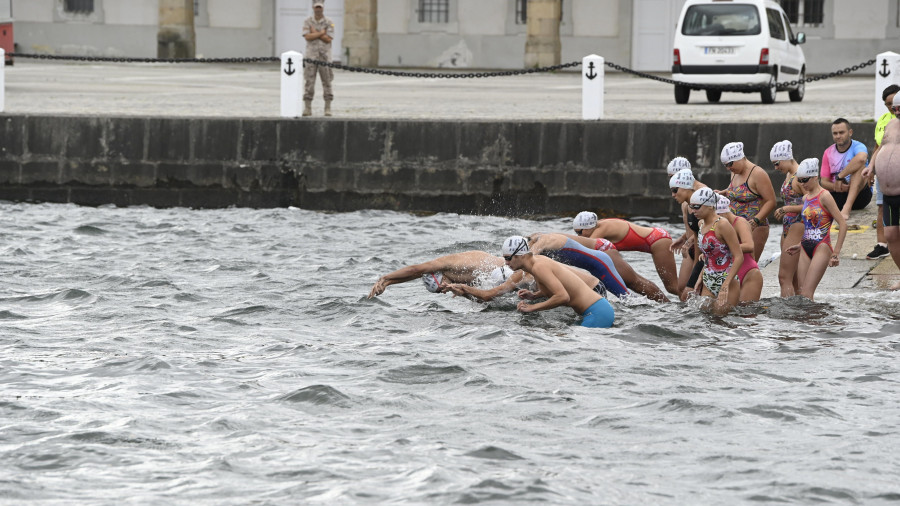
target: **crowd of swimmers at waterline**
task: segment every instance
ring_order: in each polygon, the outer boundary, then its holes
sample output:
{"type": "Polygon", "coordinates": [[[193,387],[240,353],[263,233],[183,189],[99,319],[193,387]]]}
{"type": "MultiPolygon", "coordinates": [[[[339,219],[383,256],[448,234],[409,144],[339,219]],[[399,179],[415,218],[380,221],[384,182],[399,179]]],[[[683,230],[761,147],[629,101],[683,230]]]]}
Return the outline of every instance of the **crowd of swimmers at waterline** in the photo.
{"type": "Polygon", "coordinates": [[[666,167],[672,196],[681,206],[685,233],[675,240],[663,228],[644,226],[617,218],[599,219],[594,212],[582,211],[573,220],[573,233],[541,233],[507,238],[501,245],[501,257],[485,251],[469,251],[447,255],[420,264],[408,266],[380,277],[371,289],[369,299],[383,293],[388,286],[421,278],[429,291],[453,294],[479,301],[489,301],[502,294],[518,291],[518,311],[531,313],[568,305],[582,316],[582,327],[611,327],[614,322],[614,311],[607,299],[608,292],[623,300],[635,293],[662,304],[671,300],[656,284],[637,273],[619,254],[623,251],[637,251],[651,255],[664,289],[681,301],[701,296],[701,307],[715,314],[726,314],[739,304],[758,301],[764,284],[758,263],[769,234],[768,216],[772,213],[783,223],[779,275],[782,297],[798,295],[811,299],[828,266],[837,266],[848,225],[832,195],[819,184],[819,159],[809,158],[796,162],[790,140],[774,144],[769,156],[776,169],[786,175],[780,191],[785,205],[776,209],[775,192],[768,174],[745,157],[742,142],[728,143],[721,152],[721,161],[732,174],[728,188],[715,191],[695,178],[689,160],[678,156],[666,167]],[[833,221],[838,225],[838,238],[832,244],[831,231],[833,221]],[[676,264],[675,252],[682,256],[680,268],[676,264]]]}

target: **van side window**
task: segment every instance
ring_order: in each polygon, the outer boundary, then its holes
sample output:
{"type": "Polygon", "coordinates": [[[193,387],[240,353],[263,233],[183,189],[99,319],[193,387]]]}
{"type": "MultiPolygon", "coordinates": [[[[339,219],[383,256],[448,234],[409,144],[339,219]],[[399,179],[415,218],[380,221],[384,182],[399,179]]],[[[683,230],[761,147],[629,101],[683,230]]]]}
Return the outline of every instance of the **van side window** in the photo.
{"type": "Polygon", "coordinates": [[[796,41],[796,38],[793,32],[791,27],[790,22],[787,17],[786,14],[783,14],[783,18],[784,20],[788,38],[789,41],[794,42],[796,41]]]}
{"type": "Polygon", "coordinates": [[[785,32],[780,13],[780,12],[774,9],[768,8],[767,11],[768,24],[771,37],[780,40],[785,40],[785,32]]]}

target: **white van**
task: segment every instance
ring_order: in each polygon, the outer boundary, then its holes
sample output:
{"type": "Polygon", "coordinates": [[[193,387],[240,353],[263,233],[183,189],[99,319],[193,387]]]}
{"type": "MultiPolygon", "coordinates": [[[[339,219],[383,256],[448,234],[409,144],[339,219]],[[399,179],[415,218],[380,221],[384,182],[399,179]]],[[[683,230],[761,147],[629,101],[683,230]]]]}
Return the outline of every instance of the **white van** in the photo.
{"type": "MultiPolygon", "coordinates": [[[[771,0],[688,0],[684,5],[676,27],[672,73],[673,80],[696,85],[720,85],[721,89],[705,90],[708,102],[718,102],[723,91],[746,91],[746,85],[766,85],[761,92],[762,102],[767,104],[775,102],[776,92],[780,89],[788,89],[790,100],[796,102],[803,100],[805,87],[802,83],[791,88],[780,88],[777,84],[805,78],[805,57],[799,45],[805,42],[805,33],[793,34],[787,17],[778,3],[771,0]]],[[[686,85],[675,85],[675,103],[687,103],[692,89],[701,89],[686,85]]]]}

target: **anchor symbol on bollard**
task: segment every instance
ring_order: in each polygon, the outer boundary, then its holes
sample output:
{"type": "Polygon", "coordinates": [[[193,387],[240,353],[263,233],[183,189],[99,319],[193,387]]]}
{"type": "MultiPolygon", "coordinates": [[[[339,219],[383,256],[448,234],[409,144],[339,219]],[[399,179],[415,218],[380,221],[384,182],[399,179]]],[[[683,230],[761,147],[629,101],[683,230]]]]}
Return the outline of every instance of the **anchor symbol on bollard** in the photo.
{"type": "Polygon", "coordinates": [[[283,71],[289,76],[293,75],[296,71],[292,69],[292,63],[293,63],[291,58],[288,58],[287,63],[287,67],[288,68],[283,71]]]}
{"type": "Polygon", "coordinates": [[[884,78],[887,78],[890,74],[891,73],[889,69],[888,68],[888,64],[885,58],[881,64],[882,68],[882,70],[878,74],[884,78]]]}
{"type": "Polygon", "coordinates": [[[592,80],[597,77],[598,73],[594,72],[594,62],[589,62],[589,67],[588,65],[589,70],[586,76],[589,80],[592,80]]]}

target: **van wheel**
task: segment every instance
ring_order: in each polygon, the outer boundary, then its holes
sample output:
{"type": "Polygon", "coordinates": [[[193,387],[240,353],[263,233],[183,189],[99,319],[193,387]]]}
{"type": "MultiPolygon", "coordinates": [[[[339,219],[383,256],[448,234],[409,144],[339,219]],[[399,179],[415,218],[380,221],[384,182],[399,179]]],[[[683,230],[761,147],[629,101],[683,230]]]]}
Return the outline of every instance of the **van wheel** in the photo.
{"type": "Polygon", "coordinates": [[[677,104],[686,104],[689,99],[691,90],[687,87],[679,85],[675,85],[674,92],[675,96],[675,100],[677,104]]]}
{"type": "Polygon", "coordinates": [[[771,76],[769,81],[767,87],[761,91],[761,95],[762,103],[767,104],[771,104],[775,102],[775,100],[777,89],[777,82],[775,76],[771,76]]]}
{"type": "Polygon", "coordinates": [[[713,103],[717,103],[721,100],[722,90],[706,90],[706,95],[708,102],[713,103]]]}
{"type": "MultiPolygon", "coordinates": [[[[800,102],[804,98],[805,90],[805,82],[801,82],[795,90],[789,91],[789,97],[791,102],[800,102]]],[[[805,79],[805,69],[803,69],[800,74],[799,78],[801,81],[805,79]]]]}

